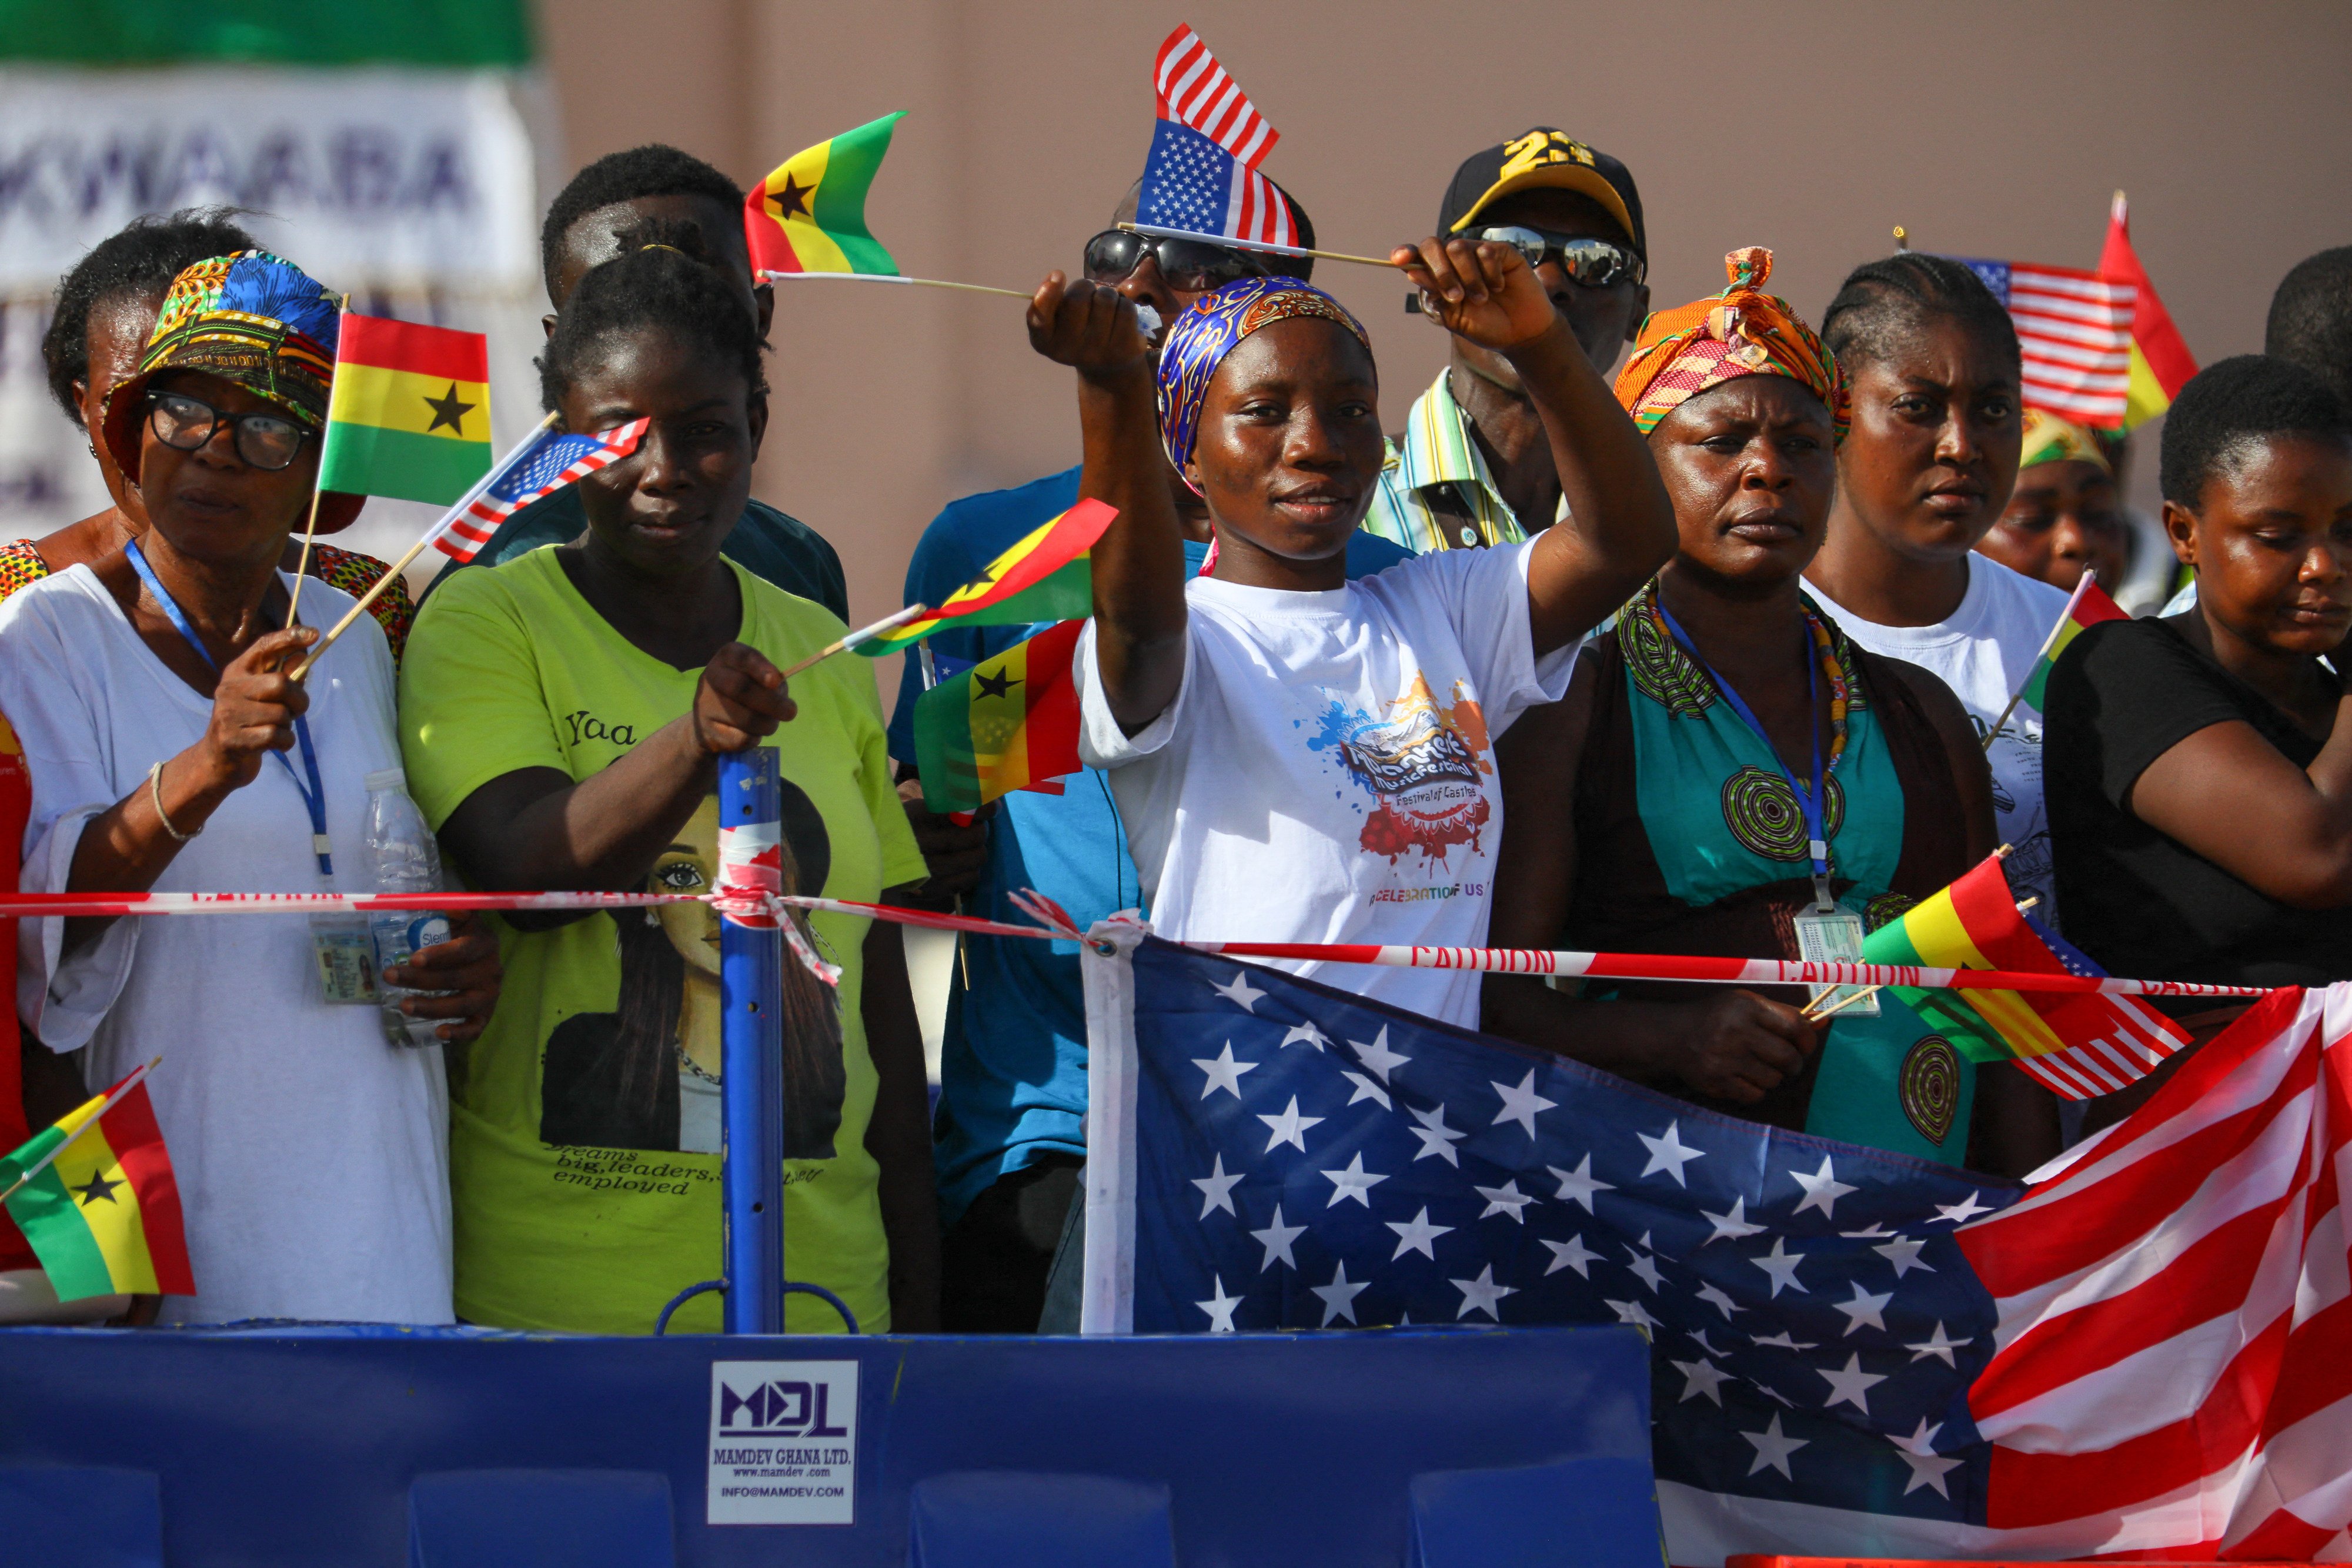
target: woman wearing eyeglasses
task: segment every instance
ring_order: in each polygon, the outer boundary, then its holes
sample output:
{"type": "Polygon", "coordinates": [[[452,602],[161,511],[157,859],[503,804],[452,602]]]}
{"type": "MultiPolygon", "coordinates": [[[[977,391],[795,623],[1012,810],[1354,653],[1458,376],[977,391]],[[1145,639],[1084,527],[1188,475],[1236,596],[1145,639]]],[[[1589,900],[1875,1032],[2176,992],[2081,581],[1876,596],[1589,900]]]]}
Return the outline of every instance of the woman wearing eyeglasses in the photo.
{"type": "MultiPolygon", "coordinates": [[[[254,247],[244,231],[203,208],[161,217],[141,218],[99,244],[59,280],[58,309],[41,343],[49,390],[68,418],[84,430],[113,505],[42,538],[0,545],[0,598],[78,563],[93,562],[143,533],[148,524],[137,494],[100,437],[109,391],[134,371],[169,286],[184,268],[206,258],[254,247]]],[[[321,541],[312,549],[306,569],[310,576],[358,596],[390,570],[387,562],[321,541]]],[[[396,580],[369,604],[369,612],[383,626],[396,664],[415,608],[404,583],[396,580]]],[[[291,541],[283,564],[291,569],[300,557],[299,541],[291,541]]],[[[323,517],[320,532],[333,531],[323,517]]]]}
{"type": "MultiPolygon", "coordinates": [[[[297,685],[283,672],[353,600],[330,585],[305,583],[299,626],[288,627],[291,579],[278,565],[310,502],[339,323],[333,298],[279,257],[250,250],[194,264],[174,279],[134,373],[110,389],[100,431],[150,523],[120,550],[34,583],[0,605],[0,701],[21,741],[35,790],[23,885],[41,891],[370,891],[362,824],[372,776],[400,769],[391,660],[381,630],[363,619],[297,685]]],[[[256,1317],[437,1322],[450,1320],[450,1246],[442,1051],[389,1042],[372,995],[363,994],[364,930],[284,915],[26,921],[24,955],[37,981],[27,1019],[51,1051],[79,1056],[82,1082],[96,1089],[160,1055],[149,1083],[176,1172],[198,1296],[166,1301],[166,1322],[217,1322],[256,1317]]],[[[450,995],[406,1002],[454,1042],[478,1034],[497,993],[495,942],[464,918],[456,936],[391,973],[392,983],[450,995]]],[[[322,517],[355,510],[358,497],[328,497],[322,517]]]]}
{"type": "MultiPolygon", "coordinates": [[[[1540,128],[1464,162],[1442,202],[1437,233],[1511,246],[1524,258],[1594,368],[1605,375],[1648,311],[1645,243],[1639,193],[1623,164],[1555,131],[1540,128]]],[[[1402,430],[1395,434],[1363,529],[1417,553],[1518,542],[1564,517],[1565,500],[1542,421],[1518,373],[1506,358],[1457,333],[1447,367],[1412,405],[1402,430]]],[[[1407,309],[1425,309],[1431,303],[1415,294],[1407,309]]]]}

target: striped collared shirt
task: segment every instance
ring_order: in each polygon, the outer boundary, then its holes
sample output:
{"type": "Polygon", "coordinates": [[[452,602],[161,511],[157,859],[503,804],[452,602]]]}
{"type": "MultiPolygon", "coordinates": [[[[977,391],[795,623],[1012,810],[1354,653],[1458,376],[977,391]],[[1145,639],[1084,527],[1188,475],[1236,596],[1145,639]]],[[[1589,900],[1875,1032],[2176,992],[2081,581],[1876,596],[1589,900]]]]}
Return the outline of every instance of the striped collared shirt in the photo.
{"type": "MultiPolygon", "coordinates": [[[[1412,406],[1401,444],[1390,443],[1374,498],[1360,527],[1418,554],[1451,549],[1518,543],[1528,536],[1494,484],[1488,467],[1450,390],[1448,371],[1441,371],[1433,383],[1412,406]]],[[[1553,522],[1568,516],[1564,496],[1553,522]]]]}

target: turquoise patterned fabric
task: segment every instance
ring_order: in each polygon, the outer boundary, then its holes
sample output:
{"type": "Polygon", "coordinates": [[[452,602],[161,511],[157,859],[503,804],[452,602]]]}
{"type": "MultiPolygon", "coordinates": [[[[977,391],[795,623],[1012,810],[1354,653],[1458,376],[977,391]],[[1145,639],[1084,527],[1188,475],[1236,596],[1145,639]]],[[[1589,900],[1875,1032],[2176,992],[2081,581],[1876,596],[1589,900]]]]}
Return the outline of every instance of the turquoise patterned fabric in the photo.
{"type": "MultiPolygon", "coordinates": [[[[1631,693],[1640,814],[1666,889],[1695,908],[1756,886],[1809,874],[1803,813],[1774,754],[1718,695],[1711,679],[1646,612],[1647,592],[1616,620],[1631,693]]],[[[1832,873],[1843,903],[1867,919],[1866,902],[1885,893],[1899,862],[1904,829],[1902,789],[1841,635],[1832,631],[1852,694],[1845,749],[1829,772],[1825,824],[1832,848],[1832,873]]]]}

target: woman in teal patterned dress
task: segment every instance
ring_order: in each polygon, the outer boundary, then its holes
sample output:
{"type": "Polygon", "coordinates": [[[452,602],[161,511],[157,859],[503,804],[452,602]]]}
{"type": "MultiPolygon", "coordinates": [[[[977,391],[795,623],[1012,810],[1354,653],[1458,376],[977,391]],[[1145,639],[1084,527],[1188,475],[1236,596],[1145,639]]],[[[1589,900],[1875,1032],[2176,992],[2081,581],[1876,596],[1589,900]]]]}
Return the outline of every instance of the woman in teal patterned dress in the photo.
{"type": "MultiPolygon", "coordinates": [[[[1854,646],[1803,597],[1801,573],[1822,540],[1846,410],[1843,379],[1812,331],[1778,298],[1760,292],[1771,257],[1760,249],[1733,253],[1726,293],[1650,319],[1616,390],[1647,437],[1678,514],[1679,553],[1587,651],[1565,701],[1524,719],[1500,748],[1507,825],[1491,941],[1499,946],[1800,957],[1801,932],[1870,929],[1948,883],[1994,848],[1990,776],[1965,711],[1933,674],[1854,646]],[[1824,886],[1837,915],[1818,916],[1824,886]]],[[[2055,1119],[2046,1097],[2012,1068],[1978,1068],[1939,1038],[1857,1006],[1817,1025],[1801,1015],[1803,994],[1628,984],[1570,994],[1527,977],[1489,976],[1484,1003],[1486,1026],[1731,1114],[1950,1164],[2019,1174],[2055,1151],[2055,1119]]]]}

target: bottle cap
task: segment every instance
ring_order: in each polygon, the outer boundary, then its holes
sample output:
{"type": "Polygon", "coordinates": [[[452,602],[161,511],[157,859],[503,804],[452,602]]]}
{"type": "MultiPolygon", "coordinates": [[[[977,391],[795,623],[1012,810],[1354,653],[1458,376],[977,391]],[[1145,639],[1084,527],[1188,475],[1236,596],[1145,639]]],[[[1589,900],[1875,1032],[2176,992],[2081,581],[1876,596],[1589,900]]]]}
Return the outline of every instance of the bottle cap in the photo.
{"type": "Polygon", "coordinates": [[[400,789],[404,791],[405,781],[404,769],[398,768],[393,768],[371,772],[365,775],[363,782],[365,789],[371,793],[386,789],[400,789]]]}

